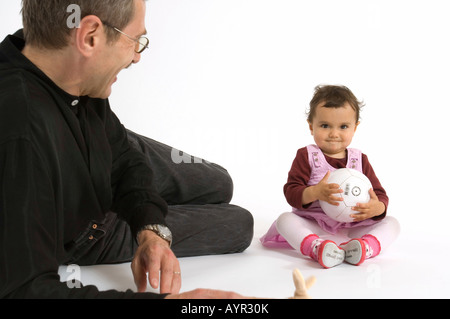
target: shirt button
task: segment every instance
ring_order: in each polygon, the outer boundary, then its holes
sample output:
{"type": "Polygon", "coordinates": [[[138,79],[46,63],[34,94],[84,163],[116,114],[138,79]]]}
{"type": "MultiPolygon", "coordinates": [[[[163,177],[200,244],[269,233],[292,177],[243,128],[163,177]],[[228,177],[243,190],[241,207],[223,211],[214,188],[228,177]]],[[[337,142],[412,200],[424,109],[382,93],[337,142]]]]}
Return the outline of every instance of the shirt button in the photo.
{"type": "Polygon", "coordinates": [[[76,106],[79,102],[79,100],[75,100],[73,101],[72,101],[71,105],[74,106],[76,106]]]}
{"type": "Polygon", "coordinates": [[[95,237],[92,235],[91,235],[89,236],[89,240],[91,240],[95,237]]]}
{"type": "Polygon", "coordinates": [[[97,224],[93,224],[92,227],[92,229],[97,229],[98,225],[97,227],[97,224]]]}

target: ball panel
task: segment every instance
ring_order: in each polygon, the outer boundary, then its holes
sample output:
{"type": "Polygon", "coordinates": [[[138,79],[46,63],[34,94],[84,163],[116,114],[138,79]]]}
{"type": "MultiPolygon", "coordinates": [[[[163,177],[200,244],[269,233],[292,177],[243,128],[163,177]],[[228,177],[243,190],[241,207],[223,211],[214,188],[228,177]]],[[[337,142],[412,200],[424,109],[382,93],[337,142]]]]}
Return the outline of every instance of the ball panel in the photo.
{"type": "Polygon", "coordinates": [[[323,201],[319,201],[322,210],[331,218],[340,222],[353,222],[353,219],[349,215],[353,213],[352,208],[358,203],[367,203],[370,199],[369,191],[372,186],[369,179],[362,173],[353,169],[343,168],[331,172],[327,183],[337,183],[344,192],[338,195],[345,200],[339,202],[339,206],[335,206],[323,201]]]}

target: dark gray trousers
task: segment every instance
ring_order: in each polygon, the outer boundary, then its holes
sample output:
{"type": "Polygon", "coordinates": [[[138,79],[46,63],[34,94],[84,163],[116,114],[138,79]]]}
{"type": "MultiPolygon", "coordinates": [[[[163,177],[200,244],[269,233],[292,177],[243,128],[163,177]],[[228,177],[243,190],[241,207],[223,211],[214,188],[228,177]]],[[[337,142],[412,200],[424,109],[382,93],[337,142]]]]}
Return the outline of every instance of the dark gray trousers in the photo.
{"type": "MultiPolygon", "coordinates": [[[[238,206],[229,204],[233,193],[233,183],[231,178],[224,168],[216,164],[180,152],[166,145],[135,133],[128,130],[129,141],[131,145],[145,154],[153,170],[155,187],[161,196],[165,199],[169,206],[166,222],[173,235],[172,249],[177,257],[235,253],[244,251],[250,244],[253,237],[253,218],[250,212],[238,206]]],[[[83,234],[75,241],[76,245],[69,262],[84,265],[127,262],[131,260],[137,245],[127,224],[111,212],[103,221],[92,221],[83,234]]]]}

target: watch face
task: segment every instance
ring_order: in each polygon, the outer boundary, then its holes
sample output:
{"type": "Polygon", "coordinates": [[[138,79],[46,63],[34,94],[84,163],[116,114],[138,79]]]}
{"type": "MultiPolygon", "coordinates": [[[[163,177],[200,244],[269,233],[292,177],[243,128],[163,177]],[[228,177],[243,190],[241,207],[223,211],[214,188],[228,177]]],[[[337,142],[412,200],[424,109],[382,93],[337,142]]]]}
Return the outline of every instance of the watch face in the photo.
{"type": "Polygon", "coordinates": [[[171,233],[169,229],[169,228],[166,227],[161,225],[158,225],[158,230],[161,235],[165,237],[171,237],[172,234],[171,233]]]}

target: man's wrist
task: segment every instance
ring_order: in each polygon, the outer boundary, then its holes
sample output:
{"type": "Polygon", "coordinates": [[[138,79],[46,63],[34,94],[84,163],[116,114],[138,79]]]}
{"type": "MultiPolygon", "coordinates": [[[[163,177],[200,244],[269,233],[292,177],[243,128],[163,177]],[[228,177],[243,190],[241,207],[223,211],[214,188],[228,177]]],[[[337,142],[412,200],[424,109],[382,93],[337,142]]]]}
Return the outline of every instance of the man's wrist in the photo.
{"type": "Polygon", "coordinates": [[[147,225],[142,227],[138,232],[136,236],[136,238],[138,245],[142,242],[141,238],[147,231],[151,232],[155,234],[159,237],[164,240],[168,243],[170,248],[172,241],[172,234],[170,230],[167,226],[159,224],[153,224],[151,225],[147,225]]]}
{"type": "Polygon", "coordinates": [[[144,229],[144,230],[138,232],[137,237],[136,235],[136,240],[138,244],[138,246],[142,245],[144,242],[149,241],[153,241],[157,240],[162,242],[169,243],[165,240],[164,240],[153,231],[144,229]]]}

